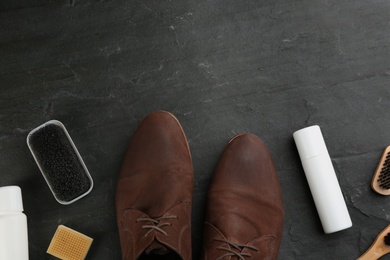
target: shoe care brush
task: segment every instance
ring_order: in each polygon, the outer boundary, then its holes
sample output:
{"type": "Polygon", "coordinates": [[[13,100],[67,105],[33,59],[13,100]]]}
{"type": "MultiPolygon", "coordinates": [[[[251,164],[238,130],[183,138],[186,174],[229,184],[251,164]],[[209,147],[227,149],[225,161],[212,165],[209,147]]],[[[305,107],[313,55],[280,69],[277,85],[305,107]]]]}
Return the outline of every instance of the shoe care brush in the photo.
{"type": "Polygon", "coordinates": [[[390,225],[388,225],[377,237],[374,242],[371,246],[358,260],[369,260],[378,259],[384,255],[390,252],[390,225]]]}
{"type": "Polygon", "coordinates": [[[48,249],[47,253],[52,255],[60,259],[67,260],[84,260],[91,246],[93,239],[70,228],[63,225],[59,225],[52,239],[48,249]]]}
{"type": "Polygon", "coordinates": [[[382,195],[390,195],[390,146],[388,146],[384,151],[379,162],[376,170],[374,174],[371,182],[371,186],[374,191],[382,195]]]}
{"type": "Polygon", "coordinates": [[[93,185],[93,181],[90,174],[70,136],[65,127],[60,121],[55,120],[51,120],[32,130],[27,137],[27,144],[40,170],[56,200],[63,205],[67,205],[87,195],[92,189],[93,185]]]}

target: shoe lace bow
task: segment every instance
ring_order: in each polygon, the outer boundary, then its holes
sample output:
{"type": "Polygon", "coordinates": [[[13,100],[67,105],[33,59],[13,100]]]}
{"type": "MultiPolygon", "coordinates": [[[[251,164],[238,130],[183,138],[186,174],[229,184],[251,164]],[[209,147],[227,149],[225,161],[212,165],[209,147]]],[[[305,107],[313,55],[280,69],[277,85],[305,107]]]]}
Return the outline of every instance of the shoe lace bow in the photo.
{"type": "Polygon", "coordinates": [[[225,243],[230,246],[229,247],[225,247],[221,246],[217,247],[218,250],[222,250],[228,252],[225,254],[215,260],[217,260],[222,259],[227,256],[236,256],[241,260],[245,260],[245,257],[249,257],[253,256],[249,253],[247,252],[241,252],[246,248],[257,252],[260,250],[259,249],[253,246],[235,243],[229,241],[225,239],[220,239],[216,238],[212,240],[225,243]]]}
{"type": "Polygon", "coordinates": [[[172,226],[172,223],[165,221],[163,223],[163,220],[174,219],[178,219],[178,217],[176,216],[162,216],[164,217],[154,218],[145,217],[143,218],[139,218],[135,221],[138,222],[148,222],[152,224],[147,224],[140,226],[144,229],[149,229],[144,236],[146,237],[148,235],[154,230],[159,232],[165,235],[166,236],[168,236],[167,232],[162,229],[162,227],[167,226],[172,226]]]}

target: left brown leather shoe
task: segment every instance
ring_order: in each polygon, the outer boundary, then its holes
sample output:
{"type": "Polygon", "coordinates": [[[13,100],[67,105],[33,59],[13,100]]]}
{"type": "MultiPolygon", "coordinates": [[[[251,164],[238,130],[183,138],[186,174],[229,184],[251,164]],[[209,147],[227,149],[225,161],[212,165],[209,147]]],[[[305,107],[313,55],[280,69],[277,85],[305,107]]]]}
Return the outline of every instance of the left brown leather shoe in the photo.
{"type": "Polygon", "coordinates": [[[117,186],[116,199],[116,213],[122,251],[122,258],[127,260],[144,259],[178,259],[187,260],[191,259],[191,207],[193,187],[193,167],[188,144],[181,126],[176,118],[170,113],[163,111],[158,111],[150,114],[143,120],[132,137],[122,165],[117,186]]]}

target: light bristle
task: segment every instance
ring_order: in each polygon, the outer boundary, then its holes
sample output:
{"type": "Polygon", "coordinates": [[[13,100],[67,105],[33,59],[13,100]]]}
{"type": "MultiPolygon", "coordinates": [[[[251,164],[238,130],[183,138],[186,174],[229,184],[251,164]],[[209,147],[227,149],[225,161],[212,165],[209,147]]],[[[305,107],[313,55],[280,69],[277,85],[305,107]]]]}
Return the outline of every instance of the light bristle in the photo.
{"type": "Polygon", "coordinates": [[[62,225],[59,225],[54,235],[47,251],[50,254],[56,257],[61,259],[72,260],[83,260],[86,256],[92,243],[93,239],[85,235],[67,227],[62,225]]]}

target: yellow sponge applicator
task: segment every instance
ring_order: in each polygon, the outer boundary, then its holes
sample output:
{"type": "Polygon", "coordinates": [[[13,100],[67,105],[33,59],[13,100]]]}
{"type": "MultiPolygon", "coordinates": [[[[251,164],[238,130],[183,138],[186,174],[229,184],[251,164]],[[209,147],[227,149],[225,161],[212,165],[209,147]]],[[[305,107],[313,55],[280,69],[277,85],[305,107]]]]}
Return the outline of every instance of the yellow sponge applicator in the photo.
{"type": "Polygon", "coordinates": [[[52,255],[63,260],[84,260],[87,254],[92,243],[93,239],[85,235],[67,227],[62,225],[59,225],[52,239],[48,249],[47,253],[52,255]]]}

